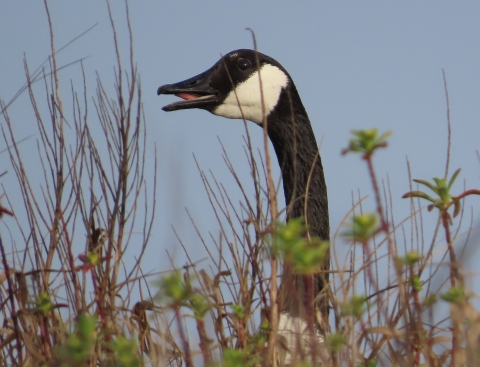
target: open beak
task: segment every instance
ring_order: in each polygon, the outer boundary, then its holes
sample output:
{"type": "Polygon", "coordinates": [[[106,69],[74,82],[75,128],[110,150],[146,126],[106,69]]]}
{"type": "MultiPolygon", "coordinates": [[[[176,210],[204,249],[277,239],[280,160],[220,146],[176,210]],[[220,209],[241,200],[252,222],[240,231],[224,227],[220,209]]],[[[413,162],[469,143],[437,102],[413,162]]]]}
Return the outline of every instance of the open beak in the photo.
{"type": "Polygon", "coordinates": [[[157,91],[157,95],[166,94],[173,94],[185,100],[172,103],[162,108],[165,111],[174,111],[182,109],[199,108],[205,108],[218,103],[218,91],[210,86],[211,77],[213,72],[213,66],[212,68],[194,77],[177,83],[160,86],[157,91]]]}

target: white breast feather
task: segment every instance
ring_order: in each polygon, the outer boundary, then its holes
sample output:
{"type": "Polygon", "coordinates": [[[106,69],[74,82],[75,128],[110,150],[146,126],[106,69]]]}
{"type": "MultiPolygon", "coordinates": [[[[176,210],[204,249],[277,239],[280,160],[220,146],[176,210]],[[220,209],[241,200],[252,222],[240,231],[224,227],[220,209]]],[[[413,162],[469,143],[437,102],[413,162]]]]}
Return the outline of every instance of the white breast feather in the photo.
{"type": "MultiPolygon", "coordinates": [[[[288,365],[300,362],[300,358],[303,353],[298,349],[301,347],[305,356],[307,359],[311,357],[311,338],[306,321],[299,318],[293,317],[287,314],[281,314],[278,326],[278,338],[280,342],[279,345],[280,350],[284,350],[279,354],[283,355],[283,360],[281,361],[281,365],[288,365]]],[[[317,348],[321,347],[324,342],[324,336],[317,331],[314,336],[316,340],[317,348]]]]}

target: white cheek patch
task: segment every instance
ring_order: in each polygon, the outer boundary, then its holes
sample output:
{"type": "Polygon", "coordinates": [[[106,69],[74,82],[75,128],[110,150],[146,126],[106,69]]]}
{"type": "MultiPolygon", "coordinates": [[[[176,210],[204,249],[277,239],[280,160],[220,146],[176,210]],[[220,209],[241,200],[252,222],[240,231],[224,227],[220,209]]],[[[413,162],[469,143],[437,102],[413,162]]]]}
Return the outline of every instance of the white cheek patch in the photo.
{"type": "MultiPolygon", "coordinates": [[[[231,91],[221,105],[212,112],[217,115],[229,118],[238,119],[242,118],[242,110],[244,118],[258,124],[262,124],[263,118],[262,105],[262,101],[258,71],[256,71],[245,81],[237,85],[235,91],[231,91]],[[240,102],[241,111],[239,107],[240,102]]],[[[260,74],[262,82],[265,111],[265,118],[274,109],[278,102],[282,89],[286,88],[288,84],[288,78],[286,74],[277,67],[266,63],[260,70],[260,74]]]]}

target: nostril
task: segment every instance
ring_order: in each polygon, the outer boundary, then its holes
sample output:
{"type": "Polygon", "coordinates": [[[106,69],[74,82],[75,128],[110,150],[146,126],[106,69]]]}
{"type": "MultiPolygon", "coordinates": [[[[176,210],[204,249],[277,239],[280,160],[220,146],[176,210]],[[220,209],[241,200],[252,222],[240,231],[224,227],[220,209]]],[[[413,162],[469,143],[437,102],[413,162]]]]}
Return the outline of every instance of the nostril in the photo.
{"type": "Polygon", "coordinates": [[[197,80],[195,80],[189,83],[187,83],[188,86],[192,86],[196,84],[197,84],[197,80]]]}

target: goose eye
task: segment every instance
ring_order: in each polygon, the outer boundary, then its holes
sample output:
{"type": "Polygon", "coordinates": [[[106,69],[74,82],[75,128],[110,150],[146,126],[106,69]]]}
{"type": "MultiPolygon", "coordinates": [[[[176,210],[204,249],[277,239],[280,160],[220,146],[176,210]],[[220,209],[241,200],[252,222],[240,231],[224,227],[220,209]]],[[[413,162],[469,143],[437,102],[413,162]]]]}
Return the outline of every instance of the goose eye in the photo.
{"type": "Polygon", "coordinates": [[[245,59],[240,59],[238,62],[237,66],[239,69],[244,71],[250,68],[251,64],[249,60],[245,59]]]}

